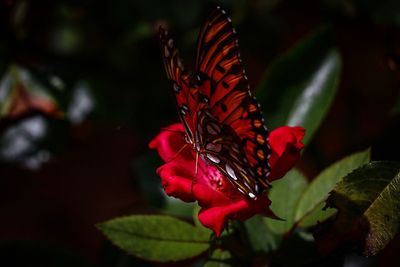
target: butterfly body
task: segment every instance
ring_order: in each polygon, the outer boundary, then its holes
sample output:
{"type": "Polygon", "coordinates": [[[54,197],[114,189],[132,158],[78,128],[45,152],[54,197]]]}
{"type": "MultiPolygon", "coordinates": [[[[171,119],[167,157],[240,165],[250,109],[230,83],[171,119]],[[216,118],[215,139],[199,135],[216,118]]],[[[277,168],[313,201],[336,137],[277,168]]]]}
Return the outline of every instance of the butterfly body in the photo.
{"type": "Polygon", "coordinates": [[[270,170],[268,160],[270,153],[268,142],[268,131],[264,124],[264,120],[258,102],[252,95],[240,56],[237,37],[230,20],[222,9],[216,8],[212,13],[201,29],[198,40],[196,66],[192,76],[185,70],[173,41],[165,30],[160,27],[160,36],[162,52],[167,75],[172,82],[179,114],[185,130],[185,140],[192,147],[193,151],[205,161],[220,170],[239,191],[251,199],[255,199],[260,194],[269,187],[268,178],[270,170]]]}

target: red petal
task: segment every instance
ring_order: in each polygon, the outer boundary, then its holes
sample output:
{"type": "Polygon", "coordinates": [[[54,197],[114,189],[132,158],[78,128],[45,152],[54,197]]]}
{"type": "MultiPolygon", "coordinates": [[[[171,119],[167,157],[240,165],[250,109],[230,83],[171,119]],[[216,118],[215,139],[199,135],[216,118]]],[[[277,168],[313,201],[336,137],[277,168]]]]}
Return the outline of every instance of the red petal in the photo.
{"type": "Polygon", "coordinates": [[[180,199],[186,202],[192,202],[196,200],[192,193],[193,181],[190,179],[177,175],[176,174],[175,169],[171,165],[167,163],[158,168],[157,171],[158,175],[161,177],[163,187],[166,194],[180,199]]]}
{"type": "Polygon", "coordinates": [[[186,144],[184,141],[184,129],[182,123],[177,123],[169,126],[163,129],[149,144],[149,148],[156,149],[163,160],[167,162],[174,158],[182,147],[186,144]]]}
{"type": "Polygon", "coordinates": [[[298,160],[300,156],[300,152],[304,145],[300,142],[304,136],[305,132],[304,128],[300,127],[294,127],[284,126],[276,129],[271,132],[269,136],[269,142],[271,149],[271,156],[269,160],[271,167],[271,175],[269,176],[269,180],[272,181],[280,178],[285,175],[287,171],[295,165],[298,160]]]}
{"type": "Polygon", "coordinates": [[[224,206],[218,206],[207,208],[202,208],[198,216],[201,223],[205,226],[212,229],[215,233],[218,238],[222,232],[225,225],[229,219],[234,219],[245,220],[257,214],[260,214],[273,217],[275,216],[269,208],[270,201],[265,195],[261,195],[255,200],[250,201],[245,199],[244,198],[236,202],[230,203],[224,206]]]}
{"type": "Polygon", "coordinates": [[[157,173],[161,178],[164,189],[167,194],[181,199],[185,201],[192,201],[197,200],[202,207],[208,207],[218,205],[224,205],[231,202],[231,199],[235,199],[235,197],[230,197],[232,193],[228,194],[226,191],[231,190],[236,195],[243,196],[235,189],[231,185],[228,181],[223,182],[224,186],[219,190],[212,186],[212,177],[226,180],[215,167],[208,165],[200,158],[198,163],[199,165],[197,176],[195,178],[195,162],[192,158],[188,159],[179,155],[171,161],[158,168],[157,173]]]}
{"type": "MultiPolygon", "coordinates": [[[[196,179],[193,179],[194,175],[194,164],[181,164],[177,165],[175,161],[172,161],[163,165],[157,169],[157,173],[161,178],[163,187],[167,195],[175,197],[187,202],[191,202],[197,200],[200,206],[205,207],[220,205],[225,205],[231,202],[231,199],[226,196],[221,192],[201,182],[205,178],[201,179],[204,174],[200,169],[196,179]]],[[[235,192],[240,193],[236,190],[235,192]]]]}
{"type": "Polygon", "coordinates": [[[226,205],[226,204],[231,202],[230,198],[229,198],[220,191],[214,189],[214,188],[198,183],[196,183],[193,192],[198,202],[201,207],[210,207],[222,205],[226,205]]]}

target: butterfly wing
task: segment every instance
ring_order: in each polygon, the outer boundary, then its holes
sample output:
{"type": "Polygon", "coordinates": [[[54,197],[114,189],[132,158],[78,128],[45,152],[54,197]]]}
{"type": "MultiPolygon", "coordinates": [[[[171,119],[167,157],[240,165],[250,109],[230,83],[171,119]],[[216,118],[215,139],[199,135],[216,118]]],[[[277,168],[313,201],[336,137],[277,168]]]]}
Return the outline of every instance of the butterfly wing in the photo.
{"type": "Polygon", "coordinates": [[[221,171],[241,193],[251,198],[255,198],[260,192],[260,187],[255,175],[249,165],[243,147],[242,149],[240,139],[234,131],[229,125],[222,124],[206,109],[201,109],[198,113],[198,131],[199,141],[203,146],[202,156],[209,162],[221,171]]]}
{"type": "Polygon", "coordinates": [[[180,118],[184,126],[187,136],[190,140],[194,140],[195,133],[194,132],[194,118],[196,113],[195,111],[197,104],[197,89],[191,86],[190,77],[183,65],[177,49],[172,38],[171,38],[166,30],[160,27],[159,32],[159,37],[161,44],[161,51],[167,76],[171,83],[174,91],[180,118]]]}
{"type": "MultiPolygon", "coordinates": [[[[246,175],[252,179],[260,182],[265,189],[269,186],[267,178],[270,171],[268,160],[270,153],[270,149],[267,141],[268,133],[258,102],[252,95],[249,89],[249,85],[240,56],[238,44],[238,38],[230,20],[221,8],[214,10],[201,29],[198,39],[196,65],[195,69],[196,81],[199,91],[199,101],[203,102],[210,114],[221,124],[229,126],[239,138],[240,142],[240,147],[243,148],[248,163],[242,162],[242,169],[246,170],[246,175]]],[[[230,151],[227,160],[235,156],[235,152],[230,151]]],[[[253,184],[253,191],[257,191],[255,189],[253,184]]]]}

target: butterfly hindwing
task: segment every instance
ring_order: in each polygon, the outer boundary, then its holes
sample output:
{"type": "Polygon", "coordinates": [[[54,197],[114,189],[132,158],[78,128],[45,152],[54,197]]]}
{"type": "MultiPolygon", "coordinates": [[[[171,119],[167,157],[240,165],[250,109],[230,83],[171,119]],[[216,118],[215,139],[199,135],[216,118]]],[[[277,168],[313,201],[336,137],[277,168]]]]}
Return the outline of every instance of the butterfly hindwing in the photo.
{"type": "Polygon", "coordinates": [[[191,87],[190,77],[183,65],[177,49],[172,38],[171,38],[166,30],[160,27],[159,32],[159,36],[161,44],[161,51],[163,58],[165,69],[169,80],[171,81],[176,100],[179,115],[183,124],[184,124],[186,134],[192,141],[194,138],[194,118],[196,113],[197,99],[197,91],[192,85],[191,87]]]}
{"type": "Polygon", "coordinates": [[[204,144],[203,158],[204,158],[219,169],[241,193],[251,198],[255,198],[259,194],[260,186],[252,170],[249,165],[243,149],[241,143],[240,139],[230,126],[224,124],[220,124],[206,109],[198,111],[198,134],[200,143],[204,144]]]}

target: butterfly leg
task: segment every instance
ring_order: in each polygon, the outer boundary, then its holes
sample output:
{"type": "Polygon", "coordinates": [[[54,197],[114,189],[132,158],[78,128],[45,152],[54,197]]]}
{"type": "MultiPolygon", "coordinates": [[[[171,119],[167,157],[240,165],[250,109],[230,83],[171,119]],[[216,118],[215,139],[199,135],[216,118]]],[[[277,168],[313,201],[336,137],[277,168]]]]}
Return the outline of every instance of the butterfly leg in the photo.
{"type": "Polygon", "coordinates": [[[186,144],[184,144],[172,158],[167,161],[167,163],[171,162],[172,161],[189,145],[187,142],[186,144]]]}
{"type": "Polygon", "coordinates": [[[198,169],[199,157],[199,152],[196,152],[195,167],[195,174],[193,180],[192,178],[191,188],[191,192],[193,192],[193,187],[196,182],[196,178],[198,173],[198,169]]]}
{"type": "Polygon", "coordinates": [[[196,158],[195,165],[196,163],[195,168],[195,177],[197,177],[198,169],[198,164],[199,156],[199,152],[197,152],[196,154],[196,158]]]}

